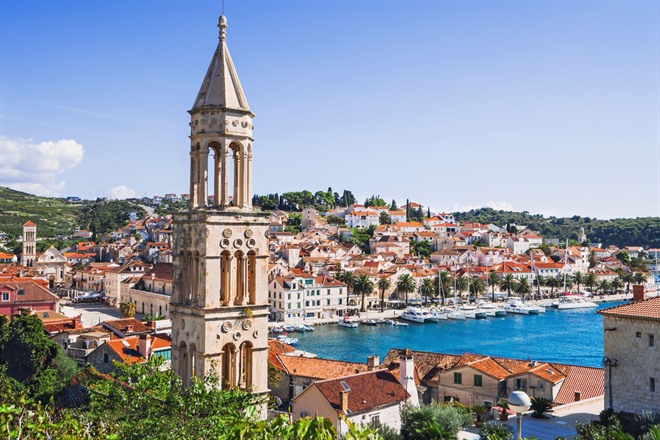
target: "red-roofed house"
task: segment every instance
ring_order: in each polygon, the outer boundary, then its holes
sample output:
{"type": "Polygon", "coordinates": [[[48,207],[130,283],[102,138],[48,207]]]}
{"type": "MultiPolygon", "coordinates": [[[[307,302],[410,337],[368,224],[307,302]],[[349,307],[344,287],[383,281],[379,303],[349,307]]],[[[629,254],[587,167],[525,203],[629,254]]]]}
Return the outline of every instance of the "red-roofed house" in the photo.
{"type": "Polygon", "coordinates": [[[93,365],[97,370],[103,373],[109,373],[115,370],[114,362],[129,364],[142,363],[146,362],[151,355],[161,355],[166,361],[163,365],[164,370],[169,369],[169,365],[171,360],[171,340],[162,336],[153,336],[146,334],[147,335],[131,336],[121,339],[109,340],[87,355],[86,363],[93,365]]]}
{"type": "Polygon", "coordinates": [[[304,417],[318,415],[330,420],[340,436],[347,432],[347,425],[339,416],[355,424],[369,425],[374,426],[378,424],[387,425],[398,431],[401,425],[400,411],[410,396],[404,387],[391,372],[384,370],[376,370],[358,374],[316,382],[292,401],[292,413],[294,420],[304,417]]]}
{"type": "Polygon", "coordinates": [[[28,278],[17,278],[11,277],[0,281],[0,315],[7,315],[11,321],[13,316],[20,313],[20,309],[31,309],[37,311],[56,311],[59,298],[40,283],[28,278]]]}

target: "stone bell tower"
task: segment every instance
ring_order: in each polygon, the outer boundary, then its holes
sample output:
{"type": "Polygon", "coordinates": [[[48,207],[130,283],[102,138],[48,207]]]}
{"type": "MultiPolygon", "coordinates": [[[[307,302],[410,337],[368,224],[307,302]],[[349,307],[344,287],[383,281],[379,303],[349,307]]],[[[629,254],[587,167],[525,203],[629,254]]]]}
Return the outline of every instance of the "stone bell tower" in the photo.
{"type": "Polygon", "coordinates": [[[267,393],[267,322],[268,312],[267,279],[268,244],[267,240],[268,214],[252,209],[252,120],[254,115],[250,110],[226,43],[227,20],[222,15],[219,20],[219,42],[190,114],[190,203],[188,211],[174,214],[173,232],[174,242],[174,285],[171,308],[172,318],[172,366],[187,386],[193,376],[202,376],[214,371],[220,379],[222,387],[238,387],[262,394],[267,393]],[[208,193],[211,176],[212,194],[208,193]]]}

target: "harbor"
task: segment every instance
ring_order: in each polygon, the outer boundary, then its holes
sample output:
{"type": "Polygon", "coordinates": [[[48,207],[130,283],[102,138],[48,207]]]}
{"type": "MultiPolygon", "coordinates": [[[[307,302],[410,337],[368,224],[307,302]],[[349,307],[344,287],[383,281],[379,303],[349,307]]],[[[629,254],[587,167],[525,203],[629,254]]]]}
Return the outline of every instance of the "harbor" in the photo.
{"type": "MultiPolygon", "coordinates": [[[[597,367],[602,366],[602,317],[594,311],[626,302],[625,295],[592,298],[598,302],[597,307],[561,310],[557,308],[547,307],[545,313],[525,314],[509,313],[505,316],[482,319],[441,319],[434,322],[417,323],[398,319],[405,310],[370,310],[355,317],[358,326],[353,328],[337,325],[315,325],[313,331],[289,333],[286,337],[295,338],[297,349],[312,353],[323,353],[323,357],[363,363],[369,355],[384,356],[391,347],[407,347],[413,350],[457,354],[466,352],[523,359],[529,359],[597,367]],[[377,325],[365,325],[360,322],[369,320],[386,321],[377,325]],[[401,321],[409,325],[392,325],[392,321],[401,321]]],[[[337,324],[337,319],[326,321],[321,324],[337,324]]]]}

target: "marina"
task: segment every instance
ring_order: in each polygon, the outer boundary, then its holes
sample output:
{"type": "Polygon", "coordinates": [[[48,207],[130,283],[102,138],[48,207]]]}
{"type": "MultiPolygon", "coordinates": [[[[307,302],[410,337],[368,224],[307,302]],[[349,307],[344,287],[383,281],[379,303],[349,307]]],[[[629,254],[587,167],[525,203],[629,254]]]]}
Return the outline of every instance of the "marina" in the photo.
{"type": "Polygon", "coordinates": [[[420,323],[411,322],[406,326],[381,323],[377,325],[361,325],[350,330],[337,325],[317,325],[314,332],[297,333],[298,344],[297,348],[329,358],[355,362],[365,362],[368,355],[376,355],[383,358],[391,347],[407,347],[413,350],[457,354],[466,352],[523,359],[529,359],[597,367],[602,366],[602,318],[595,310],[618,305],[622,302],[607,302],[592,308],[582,308],[563,310],[549,308],[546,313],[519,314],[509,313],[504,317],[490,317],[486,319],[451,319],[420,323]]]}

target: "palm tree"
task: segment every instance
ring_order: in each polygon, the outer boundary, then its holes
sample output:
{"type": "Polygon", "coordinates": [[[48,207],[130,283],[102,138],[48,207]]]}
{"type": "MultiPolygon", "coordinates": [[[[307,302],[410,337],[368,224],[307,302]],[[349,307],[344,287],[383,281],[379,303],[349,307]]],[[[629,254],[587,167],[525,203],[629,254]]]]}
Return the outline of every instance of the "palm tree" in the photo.
{"type": "Polygon", "coordinates": [[[584,276],[581,272],[577,271],[573,276],[573,278],[575,282],[577,284],[577,288],[578,294],[580,291],[580,287],[582,283],[583,285],[585,281],[585,277],[584,276]]]}
{"type": "Polygon", "coordinates": [[[515,288],[516,284],[516,281],[512,274],[506,274],[502,279],[500,283],[501,288],[506,290],[507,292],[507,296],[511,296],[511,291],[515,288]]]}
{"type": "Polygon", "coordinates": [[[123,302],[120,304],[120,308],[122,315],[123,318],[133,318],[135,314],[136,310],[136,303],[134,302],[123,302]]]}
{"type": "Polygon", "coordinates": [[[551,295],[554,295],[555,288],[559,288],[562,284],[562,280],[558,277],[548,277],[546,280],[546,285],[550,287],[551,289],[551,295]]]}
{"type": "Polygon", "coordinates": [[[625,272],[622,270],[620,275],[619,275],[622,281],[622,282],[626,284],[626,293],[629,293],[630,289],[630,284],[634,282],[634,276],[632,272],[625,272]]]}
{"type": "Polygon", "coordinates": [[[616,293],[620,292],[623,287],[623,283],[619,277],[618,277],[614,279],[613,279],[611,283],[612,288],[616,293]]]}
{"type": "Polygon", "coordinates": [[[355,275],[351,272],[347,271],[343,271],[339,270],[335,278],[343,282],[347,285],[347,299],[346,306],[348,307],[350,300],[350,294],[352,291],[355,280],[355,275]]]}
{"type": "Polygon", "coordinates": [[[514,289],[516,293],[521,295],[521,298],[524,298],[524,295],[527,294],[531,293],[532,289],[527,279],[525,278],[520,278],[515,285],[514,289]]]}
{"type": "Polygon", "coordinates": [[[366,308],[365,295],[373,293],[374,288],[374,284],[371,280],[368,275],[364,274],[360,275],[354,280],[353,289],[354,294],[363,296],[362,297],[361,312],[366,312],[366,308]]]}
{"type": "Polygon", "coordinates": [[[457,289],[459,293],[459,297],[462,296],[462,292],[463,292],[469,288],[469,281],[467,277],[462,275],[457,278],[457,289]]]}
{"type": "Polygon", "coordinates": [[[385,291],[390,288],[391,284],[390,280],[388,278],[384,277],[380,277],[377,283],[377,286],[381,293],[381,314],[384,310],[384,299],[385,291]]]}
{"type": "Polygon", "coordinates": [[[542,297],[541,292],[541,287],[542,285],[546,285],[547,280],[544,276],[538,275],[536,277],[537,289],[538,297],[540,298],[542,297]]]}
{"type": "Polygon", "coordinates": [[[598,285],[598,289],[602,291],[603,293],[604,294],[611,290],[611,284],[607,279],[603,279],[598,285]]]}
{"type": "Polygon", "coordinates": [[[491,271],[488,276],[488,280],[491,286],[492,298],[493,302],[496,300],[495,295],[495,287],[500,284],[499,283],[500,279],[495,271],[491,271]]]}
{"type": "MultiPolygon", "coordinates": [[[[594,288],[594,287],[597,283],[597,279],[595,273],[593,272],[589,272],[586,277],[584,281],[585,285],[589,288],[590,292],[593,292],[594,288]]],[[[579,289],[578,292],[579,294],[579,289]]]]}
{"type": "Polygon", "coordinates": [[[480,278],[476,277],[472,278],[469,286],[469,289],[476,299],[477,296],[484,293],[486,290],[486,285],[484,280],[480,278]]]}
{"type": "Polygon", "coordinates": [[[420,284],[418,289],[419,293],[424,296],[424,306],[426,306],[428,301],[428,296],[435,294],[435,284],[433,279],[429,278],[425,278],[420,284]]]}
{"type": "Polygon", "coordinates": [[[452,279],[449,273],[445,271],[440,271],[438,278],[438,284],[439,290],[442,295],[442,305],[444,305],[446,296],[451,293],[452,285],[452,279]]]}
{"type": "Polygon", "coordinates": [[[644,274],[640,272],[635,272],[633,276],[633,280],[635,284],[642,285],[646,283],[647,276],[644,274]]]}
{"type": "Polygon", "coordinates": [[[414,292],[416,288],[416,284],[414,278],[409,274],[403,274],[399,279],[396,286],[397,292],[404,293],[406,305],[408,302],[408,294],[414,292]]]}

